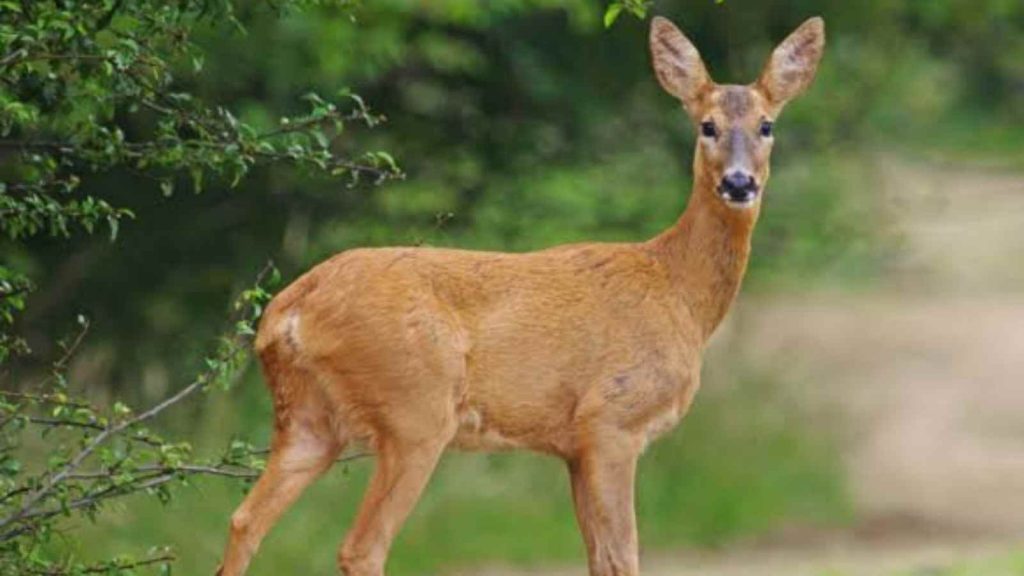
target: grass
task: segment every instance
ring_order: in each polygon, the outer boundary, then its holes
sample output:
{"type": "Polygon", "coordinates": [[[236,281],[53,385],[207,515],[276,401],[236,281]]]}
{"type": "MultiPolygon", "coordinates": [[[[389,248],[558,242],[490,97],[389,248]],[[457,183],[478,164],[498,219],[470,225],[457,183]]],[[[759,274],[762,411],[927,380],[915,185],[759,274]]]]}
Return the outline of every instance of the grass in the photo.
{"type": "Polygon", "coordinates": [[[951,567],[936,569],[928,569],[896,573],[891,576],[1024,576],[1024,551],[978,560],[960,562],[951,567]]]}
{"type": "MultiPolygon", "coordinates": [[[[759,534],[782,522],[840,522],[849,516],[838,459],[804,418],[783,407],[770,376],[730,371],[711,374],[689,418],[673,433],[654,445],[641,462],[638,484],[638,509],[642,542],[650,549],[668,549],[681,546],[715,546],[743,536],[759,534]]],[[[389,575],[439,574],[449,569],[499,563],[526,567],[557,563],[584,564],[584,553],[573,515],[564,466],[554,459],[524,453],[488,454],[447,454],[428,489],[396,543],[389,565],[389,575]]],[[[243,496],[239,485],[215,479],[200,483],[166,506],[139,497],[103,515],[97,529],[80,531],[81,540],[67,544],[83,556],[100,558],[113,553],[142,552],[152,544],[170,544],[180,557],[175,569],[184,574],[210,574],[220,556],[230,513],[243,496]]],[[[251,574],[333,573],[336,549],[351,519],[373,464],[367,460],[336,468],[310,490],[273,530],[253,563],[251,574]]],[[[228,396],[215,398],[194,431],[201,445],[214,445],[225,440],[231,430],[250,430],[255,438],[265,436],[270,419],[270,407],[260,384],[251,380],[228,396]]]]}

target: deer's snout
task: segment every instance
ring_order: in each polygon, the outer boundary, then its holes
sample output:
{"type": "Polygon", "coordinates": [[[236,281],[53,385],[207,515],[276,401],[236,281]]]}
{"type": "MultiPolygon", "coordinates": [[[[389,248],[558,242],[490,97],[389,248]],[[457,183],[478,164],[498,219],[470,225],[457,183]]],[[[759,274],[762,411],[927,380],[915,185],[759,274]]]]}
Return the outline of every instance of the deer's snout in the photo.
{"type": "Polygon", "coordinates": [[[719,186],[719,192],[723,199],[730,203],[745,204],[753,202],[756,197],[759,190],[758,184],[754,176],[744,171],[735,170],[728,173],[723,177],[719,186]]]}

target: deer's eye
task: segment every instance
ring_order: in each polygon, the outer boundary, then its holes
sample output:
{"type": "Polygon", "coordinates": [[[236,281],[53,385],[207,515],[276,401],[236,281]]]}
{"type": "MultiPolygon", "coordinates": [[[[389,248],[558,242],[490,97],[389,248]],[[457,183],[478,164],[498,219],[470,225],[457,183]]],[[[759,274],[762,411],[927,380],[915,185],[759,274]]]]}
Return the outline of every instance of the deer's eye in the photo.
{"type": "Polygon", "coordinates": [[[701,132],[702,136],[710,138],[713,138],[717,137],[717,129],[716,124],[712,121],[705,121],[700,124],[701,132]]]}
{"type": "Polygon", "coordinates": [[[760,136],[767,138],[773,136],[773,122],[766,120],[761,123],[760,130],[760,136]]]}

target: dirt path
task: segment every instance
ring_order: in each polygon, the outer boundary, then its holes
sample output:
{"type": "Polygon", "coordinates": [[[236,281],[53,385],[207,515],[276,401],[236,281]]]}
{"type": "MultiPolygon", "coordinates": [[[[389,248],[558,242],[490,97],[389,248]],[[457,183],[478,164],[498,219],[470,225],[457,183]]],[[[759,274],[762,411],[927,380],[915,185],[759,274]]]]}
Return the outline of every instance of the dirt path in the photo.
{"type": "MultiPolygon", "coordinates": [[[[792,397],[828,412],[838,411],[846,431],[845,458],[856,508],[862,518],[910,518],[910,525],[867,538],[855,533],[744,548],[715,554],[695,553],[679,558],[645,559],[645,576],[691,575],[720,576],[802,575],[887,576],[894,574],[934,574],[955,562],[1004,554],[1024,544],[1024,174],[906,162],[879,162],[886,204],[894,216],[901,243],[881,289],[871,293],[742,298],[717,346],[733,346],[739,338],[755,366],[784,367],[783,381],[793,382],[792,397]]],[[[529,573],[535,576],[580,576],[586,572],[578,567],[572,570],[529,573]]],[[[486,576],[523,576],[528,573],[493,571],[486,576]]]]}
{"type": "Polygon", "coordinates": [[[1024,175],[919,164],[881,164],[887,202],[895,211],[902,243],[880,292],[854,295],[817,295],[762,301],[745,299],[738,316],[744,338],[754,340],[759,362],[793,367],[790,381],[804,383],[797,396],[838,408],[851,426],[846,458],[857,506],[862,514],[910,516],[945,526],[1006,533],[1024,530],[1024,175]],[[781,355],[792,362],[777,362],[781,355]]]}
{"type": "Polygon", "coordinates": [[[990,296],[983,300],[964,296],[909,299],[904,295],[873,296],[869,298],[831,298],[771,303],[746,317],[748,336],[759,341],[758,354],[764,362],[791,357],[789,381],[801,383],[797,394],[809,402],[829,404],[842,413],[849,427],[846,458],[857,506],[862,514],[911,516],[939,524],[981,530],[1008,531],[1024,528],[1024,296],[990,296]]]}

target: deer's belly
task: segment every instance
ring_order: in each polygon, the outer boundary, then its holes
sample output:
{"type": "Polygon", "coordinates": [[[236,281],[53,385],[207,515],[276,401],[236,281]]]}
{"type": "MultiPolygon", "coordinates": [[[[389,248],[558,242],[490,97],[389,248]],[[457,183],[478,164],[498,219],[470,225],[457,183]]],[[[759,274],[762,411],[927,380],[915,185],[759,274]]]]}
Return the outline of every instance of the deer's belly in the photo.
{"type": "MultiPolygon", "coordinates": [[[[488,410],[481,405],[468,405],[458,411],[458,429],[450,447],[455,449],[470,451],[504,451],[521,449],[558,455],[567,454],[571,443],[571,436],[568,426],[562,425],[551,426],[551,422],[541,422],[524,414],[519,418],[513,418],[509,421],[504,421],[499,417],[488,417],[488,410]]],[[[509,414],[500,414],[507,419],[509,414]]]]}
{"type": "Polygon", "coordinates": [[[474,407],[466,407],[458,413],[459,425],[452,446],[457,449],[466,450],[494,451],[509,450],[528,447],[528,443],[522,439],[509,436],[490,422],[485,421],[482,411],[474,407]]]}
{"type": "Polygon", "coordinates": [[[523,447],[522,441],[504,435],[501,431],[484,426],[479,411],[470,409],[460,416],[459,427],[452,444],[455,448],[463,450],[475,450],[488,451],[509,450],[523,447]]]}

